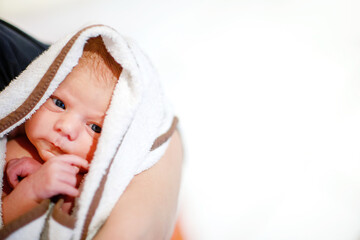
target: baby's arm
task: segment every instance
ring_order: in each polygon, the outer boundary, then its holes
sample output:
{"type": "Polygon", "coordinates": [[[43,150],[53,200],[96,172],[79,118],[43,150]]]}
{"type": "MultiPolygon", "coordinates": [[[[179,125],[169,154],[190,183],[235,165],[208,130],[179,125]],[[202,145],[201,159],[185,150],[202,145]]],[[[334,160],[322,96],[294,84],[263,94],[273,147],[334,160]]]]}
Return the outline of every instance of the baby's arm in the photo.
{"type": "Polygon", "coordinates": [[[52,197],[61,194],[67,195],[73,197],[78,196],[79,192],[77,188],[77,180],[76,176],[79,172],[79,168],[83,168],[88,169],[88,163],[86,160],[74,155],[61,155],[53,158],[44,163],[39,169],[19,182],[14,190],[8,195],[3,198],[3,220],[5,224],[23,214],[39,204],[42,200],[51,198],[52,197]]]}
{"type": "MultiPolygon", "coordinates": [[[[40,163],[41,164],[43,163],[35,148],[29,141],[25,135],[20,135],[22,136],[17,136],[13,138],[7,142],[6,151],[6,159],[5,157],[7,169],[8,168],[13,159],[17,159],[17,158],[21,159],[26,157],[28,159],[34,159],[40,163]]],[[[3,198],[11,192],[13,188],[12,184],[8,181],[8,178],[6,170],[4,173],[2,198],[3,198]]],[[[15,174],[16,174],[17,169],[12,169],[10,175],[15,174]]],[[[27,169],[29,170],[29,175],[31,169],[27,169]]],[[[32,160],[26,160],[30,162],[32,160]]],[[[35,162],[34,165],[36,164],[35,162]]],[[[24,167],[26,166],[21,166],[24,167]]],[[[35,170],[34,168],[33,171],[35,170]]]]}

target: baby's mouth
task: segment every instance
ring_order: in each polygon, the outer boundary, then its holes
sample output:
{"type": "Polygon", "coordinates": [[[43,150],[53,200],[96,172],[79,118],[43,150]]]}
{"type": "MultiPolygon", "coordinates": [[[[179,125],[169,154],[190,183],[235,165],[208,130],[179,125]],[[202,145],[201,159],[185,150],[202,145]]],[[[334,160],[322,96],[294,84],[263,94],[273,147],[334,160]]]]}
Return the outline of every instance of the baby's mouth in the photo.
{"type": "Polygon", "coordinates": [[[60,147],[58,147],[52,143],[50,141],[49,144],[49,151],[56,156],[57,156],[65,154],[64,151],[62,151],[60,147]]]}

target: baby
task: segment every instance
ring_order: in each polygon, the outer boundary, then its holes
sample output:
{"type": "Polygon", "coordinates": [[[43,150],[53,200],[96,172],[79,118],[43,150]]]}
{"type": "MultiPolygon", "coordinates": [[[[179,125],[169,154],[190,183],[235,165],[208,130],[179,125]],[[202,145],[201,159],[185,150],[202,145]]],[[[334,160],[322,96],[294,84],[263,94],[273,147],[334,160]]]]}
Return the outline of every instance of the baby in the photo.
{"type": "Polygon", "coordinates": [[[7,166],[6,170],[7,184],[3,193],[3,219],[5,224],[31,209],[45,199],[60,195],[66,196],[63,209],[68,212],[72,206],[72,199],[79,195],[78,185],[83,175],[87,170],[90,162],[94,154],[104,119],[112,94],[115,84],[120,75],[122,68],[107,51],[100,36],[89,40],[85,46],[83,54],[78,63],[53,94],[25,123],[21,134],[8,141],[6,157],[7,166]]]}

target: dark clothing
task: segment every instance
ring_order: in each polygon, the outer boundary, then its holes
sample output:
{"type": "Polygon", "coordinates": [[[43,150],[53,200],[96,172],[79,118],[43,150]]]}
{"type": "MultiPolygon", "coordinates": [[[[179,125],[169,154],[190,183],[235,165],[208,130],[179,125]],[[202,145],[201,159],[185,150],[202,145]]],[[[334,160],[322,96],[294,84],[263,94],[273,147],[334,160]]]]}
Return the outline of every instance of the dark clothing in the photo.
{"type": "Polygon", "coordinates": [[[49,46],[36,40],[17,28],[4,21],[0,19],[0,92],[9,84],[11,80],[18,76],[33,60],[45,50],[49,47],[49,46]]]}

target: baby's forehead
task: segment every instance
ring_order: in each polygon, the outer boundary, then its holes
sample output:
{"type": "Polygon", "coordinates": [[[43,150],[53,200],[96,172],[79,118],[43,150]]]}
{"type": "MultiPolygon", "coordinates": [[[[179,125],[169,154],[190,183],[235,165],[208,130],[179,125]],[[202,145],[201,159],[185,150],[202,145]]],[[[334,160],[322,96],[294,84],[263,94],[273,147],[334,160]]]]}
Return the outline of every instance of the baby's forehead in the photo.
{"type": "Polygon", "coordinates": [[[78,64],[75,68],[84,70],[81,73],[86,74],[93,76],[90,78],[97,80],[92,83],[100,87],[104,87],[113,88],[118,80],[121,70],[117,75],[117,71],[112,68],[106,61],[104,57],[96,53],[89,52],[85,52],[80,59],[78,64]]]}
{"type": "Polygon", "coordinates": [[[79,59],[78,63],[59,86],[58,90],[67,92],[71,92],[75,94],[74,91],[85,92],[89,90],[99,90],[91,93],[95,96],[100,92],[108,96],[112,95],[113,90],[120,76],[122,69],[121,65],[115,61],[113,57],[108,53],[101,38],[97,37],[91,39],[85,44],[83,54],[79,59]]]}
{"type": "Polygon", "coordinates": [[[85,66],[76,66],[54,92],[54,97],[59,99],[70,109],[76,109],[83,113],[88,112],[88,110],[96,110],[97,114],[95,115],[102,115],[106,111],[111,99],[113,92],[114,86],[110,85],[108,80],[105,80],[100,76],[91,71],[85,66]]]}
{"type": "Polygon", "coordinates": [[[79,61],[79,65],[84,64],[94,71],[94,74],[97,74],[101,79],[101,75],[105,80],[110,79],[119,79],[120,75],[122,71],[122,67],[113,57],[107,50],[103,41],[102,37],[98,36],[99,37],[90,38],[84,46],[83,53],[79,61]]]}

